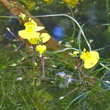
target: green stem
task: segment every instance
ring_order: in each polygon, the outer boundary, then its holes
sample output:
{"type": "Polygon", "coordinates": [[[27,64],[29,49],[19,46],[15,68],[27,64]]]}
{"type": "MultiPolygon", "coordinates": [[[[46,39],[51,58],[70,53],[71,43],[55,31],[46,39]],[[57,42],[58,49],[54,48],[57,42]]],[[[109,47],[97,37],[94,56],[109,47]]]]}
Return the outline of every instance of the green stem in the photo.
{"type": "Polygon", "coordinates": [[[19,18],[16,16],[0,16],[0,18],[19,18]]]}
{"type": "MultiPolygon", "coordinates": [[[[106,4],[107,16],[107,23],[109,24],[110,23],[109,18],[110,20],[109,15],[109,0],[106,0],[106,4]]],[[[110,32],[110,25],[108,25],[108,32],[110,32]]]]}
{"type": "MultiPolygon", "coordinates": [[[[4,97],[4,89],[2,81],[1,80],[1,85],[3,97],[4,97]]],[[[3,98],[0,105],[0,110],[2,109],[3,103],[3,98]]]]}
{"type": "Polygon", "coordinates": [[[42,77],[44,78],[45,77],[44,66],[44,56],[42,54],[41,58],[42,70],[42,77]]]}
{"type": "Polygon", "coordinates": [[[26,92],[27,95],[30,99],[34,105],[37,110],[36,103],[35,105],[34,101],[28,93],[26,92]]]}
{"type": "Polygon", "coordinates": [[[19,92],[18,92],[22,98],[26,105],[28,109],[29,110],[31,110],[24,96],[19,92]]]}
{"type": "Polygon", "coordinates": [[[62,100],[64,98],[68,96],[74,92],[78,89],[78,87],[74,89],[69,92],[65,95],[60,97],[59,99],[62,100]]]}
{"type": "MultiPolygon", "coordinates": [[[[105,65],[102,63],[100,63],[101,66],[109,71],[110,71],[110,68],[109,68],[105,65]]],[[[107,73],[106,71],[103,76],[100,78],[103,79],[107,73]]],[[[108,64],[108,66],[109,66],[109,65],[108,64]]]]}
{"type": "MultiPolygon", "coordinates": [[[[72,39],[74,39],[75,33],[75,24],[76,23],[72,22],[73,23],[73,27],[74,29],[72,35],[72,39]]],[[[69,9],[72,17],[74,18],[74,14],[72,9],[69,5],[68,7],[69,9]]]]}

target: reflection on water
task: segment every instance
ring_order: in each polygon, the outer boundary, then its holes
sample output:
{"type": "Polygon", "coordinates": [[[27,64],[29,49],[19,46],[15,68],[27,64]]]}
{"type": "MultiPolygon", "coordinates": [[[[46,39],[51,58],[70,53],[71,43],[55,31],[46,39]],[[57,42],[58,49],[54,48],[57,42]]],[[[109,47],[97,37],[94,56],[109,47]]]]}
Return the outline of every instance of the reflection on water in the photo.
{"type": "Polygon", "coordinates": [[[53,36],[55,40],[60,41],[61,41],[64,36],[64,28],[63,28],[59,26],[55,26],[52,31],[53,36]]]}
{"type": "Polygon", "coordinates": [[[87,11],[87,16],[86,14],[87,18],[87,23],[92,26],[94,26],[98,24],[98,18],[96,14],[97,14],[96,5],[96,3],[93,3],[87,11]]]}

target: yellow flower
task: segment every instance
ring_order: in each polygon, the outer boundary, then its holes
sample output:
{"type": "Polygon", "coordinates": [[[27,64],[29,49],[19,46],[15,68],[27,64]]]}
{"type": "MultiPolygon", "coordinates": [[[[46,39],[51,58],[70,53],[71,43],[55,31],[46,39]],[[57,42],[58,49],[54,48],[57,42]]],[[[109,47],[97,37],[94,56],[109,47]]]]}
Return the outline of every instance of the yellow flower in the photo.
{"type": "Polygon", "coordinates": [[[74,51],[73,53],[73,57],[77,57],[77,56],[79,53],[79,51],[74,51]]]}
{"type": "Polygon", "coordinates": [[[46,51],[46,46],[44,45],[37,45],[36,47],[36,51],[38,51],[40,55],[41,58],[42,54],[46,51]]]}
{"type": "Polygon", "coordinates": [[[84,48],[82,53],[80,57],[84,62],[84,67],[87,69],[91,68],[96,65],[99,59],[99,53],[96,51],[86,52],[86,49],[84,48]]]}
{"type": "Polygon", "coordinates": [[[18,31],[18,35],[22,38],[24,39],[28,39],[32,37],[37,37],[38,38],[40,34],[40,33],[34,31],[35,25],[35,23],[29,22],[28,22],[24,24],[25,26],[25,30],[22,30],[18,31]]]}
{"type": "Polygon", "coordinates": [[[76,7],[76,6],[79,2],[79,0],[64,0],[65,3],[68,3],[66,4],[72,7],[72,8],[76,7]]]}
{"type": "Polygon", "coordinates": [[[25,28],[25,30],[20,30],[18,33],[21,38],[29,40],[30,43],[33,44],[39,44],[40,42],[43,43],[47,42],[50,38],[50,35],[46,33],[41,33],[41,34],[38,32],[35,31],[39,31],[45,28],[41,26],[37,26],[36,22],[30,18],[29,17],[29,22],[27,22],[24,24],[25,28]]]}
{"type": "Polygon", "coordinates": [[[49,4],[53,2],[53,0],[42,0],[48,3],[49,4]]]}
{"type": "Polygon", "coordinates": [[[64,0],[65,3],[69,3],[71,1],[69,0],[64,0]]]}
{"type": "Polygon", "coordinates": [[[35,31],[39,31],[45,28],[43,27],[37,26],[36,22],[33,21],[35,20],[30,20],[30,21],[25,23],[24,26],[25,26],[25,30],[21,30],[18,32],[19,36],[23,38],[24,39],[29,39],[34,37],[35,38],[39,38],[40,34],[41,33],[35,31]]]}

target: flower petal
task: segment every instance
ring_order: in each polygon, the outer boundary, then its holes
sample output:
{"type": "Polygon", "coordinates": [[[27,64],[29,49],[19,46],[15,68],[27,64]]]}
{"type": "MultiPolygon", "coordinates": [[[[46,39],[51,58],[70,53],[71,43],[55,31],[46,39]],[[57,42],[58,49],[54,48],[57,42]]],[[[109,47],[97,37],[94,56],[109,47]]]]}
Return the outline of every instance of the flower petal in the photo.
{"type": "Polygon", "coordinates": [[[35,37],[28,39],[30,43],[34,45],[35,44],[39,44],[40,38],[41,37],[35,37]]]}
{"type": "Polygon", "coordinates": [[[35,31],[40,31],[44,29],[46,27],[38,26],[35,28],[35,31]]]}
{"type": "Polygon", "coordinates": [[[46,33],[42,33],[41,36],[42,41],[43,43],[47,42],[50,38],[50,35],[46,33]]]}
{"type": "Polygon", "coordinates": [[[18,35],[24,39],[28,39],[34,37],[39,37],[40,33],[34,32],[35,31],[31,32],[27,32],[26,30],[22,30],[18,32],[18,35]]]}
{"type": "Polygon", "coordinates": [[[87,60],[84,61],[84,66],[86,69],[93,68],[91,67],[95,66],[99,59],[99,53],[95,51],[91,51],[90,54],[91,54],[91,58],[87,60]]]}

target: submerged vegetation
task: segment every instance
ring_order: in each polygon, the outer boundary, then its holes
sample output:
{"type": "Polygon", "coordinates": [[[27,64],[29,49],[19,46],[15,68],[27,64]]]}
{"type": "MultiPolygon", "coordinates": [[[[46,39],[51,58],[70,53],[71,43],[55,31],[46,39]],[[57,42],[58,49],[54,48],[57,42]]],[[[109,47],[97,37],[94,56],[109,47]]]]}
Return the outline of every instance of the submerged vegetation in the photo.
{"type": "MultiPolygon", "coordinates": [[[[85,36],[85,25],[81,25],[77,20],[75,14],[77,9],[77,5],[88,1],[84,0],[44,0],[40,1],[40,0],[38,2],[42,7],[46,5],[49,6],[57,4],[66,7],[70,13],[66,14],[55,14],[30,16],[26,16],[25,13],[21,13],[17,16],[11,16],[13,22],[14,18],[20,19],[19,24],[20,29],[17,29],[17,33],[13,32],[11,27],[4,27],[6,31],[2,30],[0,37],[0,92],[0,98],[1,96],[0,105],[0,109],[3,110],[65,110],[109,110],[110,108],[109,101],[110,103],[110,59],[108,56],[103,58],[104,54],[103,53],[106,47],[99,47],[94,45],[101,40],[99,39],[94,40],[85,36]],[[44,19],[44,22],[48,17],[52,19],[56,17],[67,17],[64,20],[70,20],[71,24],[69,28],[69,35],[65,35],[64,30],[60,25],[56,26],[57,27],[53,32],[54,37],[60,38],[56,41],[58,44],[56,48],[53,42],[49,41],[54,38],[51,36],[51,32],[44,31],[45,27],[43,26],[39,26],[37,22],[34,19],[34,17],[40,17],[44,19]],[[49,47],[52,46],[52,49],[49,47]],[[4,34],[2,33],[7,32],[4,34]]],[[[29,10],[33,10],[36,5],[35,1],[20,0],[29,10]],[[28,5],[32,2],[32,6],[28,5]]],[[[109,25],[109,15],[107,12],[107,27],[106,31],[110,38],[109,25]]],[[[107,11],[110,11],[109,6],[108,0],[106,0],[107,11]]],[[[0,16],[3,19],[10,19],[10,16],[0,16]]],[[[96,26],[97,29],[97,23],[92,25],[92,28],[96,26]]],[[[53,22],[49,21],[47,27],[53,22]]],[[[61,24],[65,25],[66,21],[61,24]]],[[[89,30],[91,36],[91,30],[89,30]]]]}

